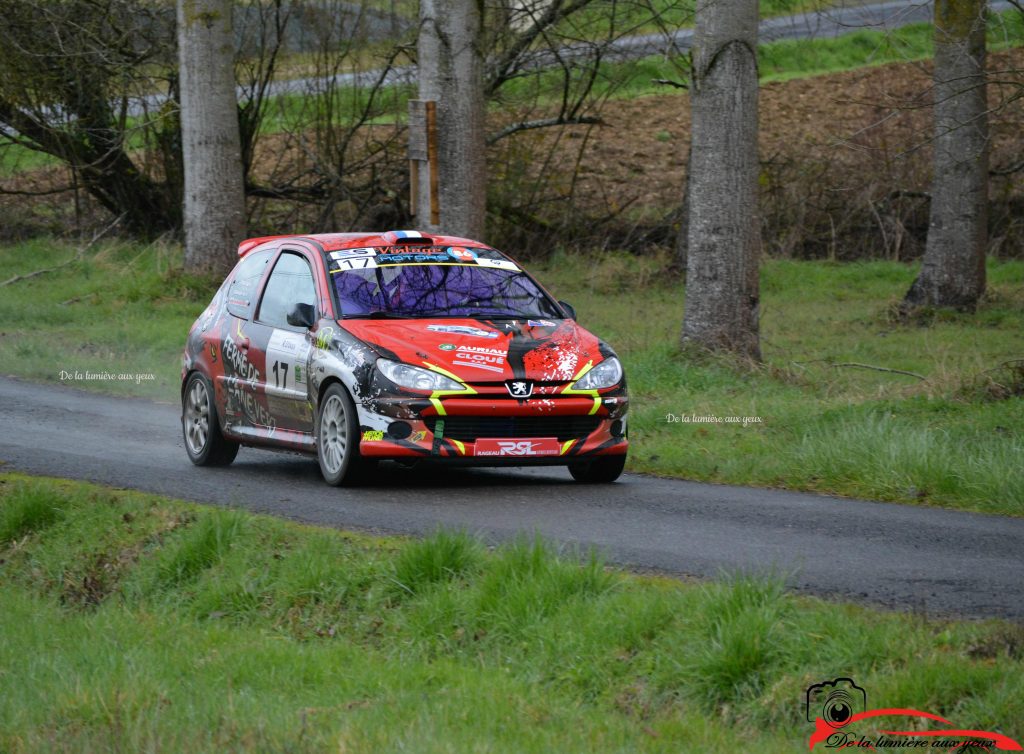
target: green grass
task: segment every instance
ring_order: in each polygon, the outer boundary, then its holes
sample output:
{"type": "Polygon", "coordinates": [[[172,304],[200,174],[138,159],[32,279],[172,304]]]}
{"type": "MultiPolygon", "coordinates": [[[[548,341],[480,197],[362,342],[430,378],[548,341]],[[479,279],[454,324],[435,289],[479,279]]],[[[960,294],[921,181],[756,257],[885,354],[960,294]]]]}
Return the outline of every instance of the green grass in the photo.
{"type": "MultiPolygon", "coordinates": [[[[934,55],[933,28],[932,24],[914,24],[889,32],[859,31],[834,39],[814,40],[812,44],[804,40],[785,40],[759,46],[759,64],[762,81],[784,80],[894,62],[907,62],[928,59],[934,55]]],[[[991,15],[988,22],[987,45],[990,52],[1021,46],[1024,42],[1024,14],[1014,10],[991,15]]]]}
{"type": "MultiPolygon", "coordinates": [[[[693,26],[695,21],[695,3],[691,0],[640,0],[623,2],[619,0],[596,0],[588,6],[557,25],[555,29],[568,39],[584,39],[598,41],[617,35],[655,33],[693,26]]],[[[832,6],[833,2],[814,0],[764,0],[758,4],[761,19],[794,14],[817,9],[822,10],[832,6]]]]}
{"type": "Polygon", "coordinates": [[[420,543],[345,533],[79,483],[1,475],[0,521],[29,498],[44,500],[63,514],[45,527],[0,537],[0,751],[18,754],[41,751],[424,752],[672,752],[799,751],[812,728],[804,719],[804,689],[811,683],[849,674],[868,691],[869,707],[906,706],[946,715],[960,727],[989,729],[1024,738],[1024,635],[1020,626],[994,621],[942,621],[792,596],[774,577],[736,576],[703,586],[627,575],[605,568],[598,557],[561,553],[539,540],[521,540],[490,551],[463,533],[441,532],[420,543]],[[395,590],[403,580],[416,588],[395,590]]]}
{"type": "MultiPolygon", "coordinates": [[[[888,63],[910,62],[930,58],[933,53],[933,28],[931,24],[913,24],[889,32],[873,31],[857,31],[832,39],[786,40],[760,44],[758,48],[760,78],[763,83],[832,73],[888,63]]],[[[652,81],[666,79],[686,83],[688,75],[688,59],[655,56],[622,63],[602,63],[593,91],[594,95],[623,98],[663,94],[670,90],[652,81]]],[[[1024,15],[1015,10],[990,16],[988,28],[988,50],[995,51],[1021,46],[1024,42],[1024,15]]],[[[539,84],[529,80],[511,82],[506,97],[528,99],[535,89],[560,93],[562,76],[554,72],[539,76],[539,84]]]]}
{"type": "Polygon", "coordinates": [[[919,502],[1015,515],[1024,515],[1024,371],[996,368],[1004,361],[1024,358],[1024,264],[1018,261],[989,263],[989,291],[976,316],[939,313],[927,324],[901,324],[888,318],[889,307],[901,298],[916,274],[916,265],[885,262],[846,264],[768,260],[762,271],[762,344],[765,366],[751,370],[722,360],[685,357],[677,349],[684,303],[682,284],[660,276],[666,260],[609,254],[600,259],[558,255],[536,271],[557,296],[576,305],[581,323],[613,344],[625,362],[631,390],[631,469],[716,482],[811,490],[902,502],[919,502]],[[856,367],[846,364],[862,364],[917,373],[926,379],[856,367]],[[683,421],[693,417],[720,417],[724,423],[683,421]],[[725,423],[725,418],[758,418],[761,422],[725,423]]]}
{"type": "MultiPolygon", "coordinates": [[[[158,244],[147,246],[111,243],[102,245],[57,271],[5,286],[0,297],[0,372],[45,381],[72,384],[79,388],[176,401],[185,337],[192,322],[209,301],[219,281],[197,278],[182,273],[180,248],[158,244]],[[115,379],[74,379],[75,372],[85,375],[113,375],[115,379]]],[[[5,270],[4,278],[50,268],[75,259],[77,251],[66,243],[42,239],[0,249],[0,268],[5,270]]]]}
{"type": "Polygon", "coordinates": [[[6,497],[4,506],[0,512],[0,543],[15,541],[28,534],[42,530],[55,523],[61,518],[62,512],[46,489],[27,487],[21,487],[12,494],[6,497]]]}
{"type": "Polygon", "coordinates": [[[50,155],[6,142],[0,144],[0,178],[6,178],[21,172],[28,172],[60,164],[58,159],[50,155]]]}
{"type": "MultiPolygon", "coordinates": [[[[1014,261],[989,263],[989,291],[976,316],[934,312],[931,318],[904,325],[887,316],[916,275],[916,266],[892,262],[842,263],[768,260],[762,272],[762,367],[751,370],[723,360],[683,356],[677,347],[683,309],[683,283],[664,276],[666,258],[608,254],[598,257],[557,255],[534,269],[557,296],[576,305],[582,323],[613,345],[624,360],[632,391],[630,470],[715,482],[820,491],[856,497],[929,504],[1024,516],[1024,368],[1000,363],[1024,358],[1024,263],[1014,261]],[[925,379],[845,365],[861,364],[916,373],[925,379]],[[694,417],[721,417],[722,423],[682,421],[694,417]]],[[[162,245],[144,247],[114,244],[99,248],[62,270],[6,286],[0,299],[0,359],[4,373],[45,382],[61,382],[62,375],[110,374],[115,379],[64,379],[65,384],[97,391],[177,402],[181,353],[188,328],[212,295],[218,281],[191,278],[181,272],[180,249],[162,245]]],[[[47,240],[0,248],[0,266],[12,275],[55,265],[76,255],[67,245],[47,240]]],[[[473,557],[457,540],[447,561],[409,565],[409,590],[466,567],[473,557]]]]}

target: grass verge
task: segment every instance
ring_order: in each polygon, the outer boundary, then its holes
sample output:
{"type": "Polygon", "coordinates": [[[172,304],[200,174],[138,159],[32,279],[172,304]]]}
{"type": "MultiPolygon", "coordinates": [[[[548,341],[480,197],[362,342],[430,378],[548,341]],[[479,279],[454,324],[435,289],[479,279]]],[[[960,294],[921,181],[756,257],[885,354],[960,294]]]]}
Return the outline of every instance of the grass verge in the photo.
{"type": "Polygon", "coordinates": [[[180,359],[188,329],[212,296],[220,281],[183,274],[180,248],[166,245],[102,244],[78,259],[75,247],[50,239],[40,239],[0,249],[0,266],[12,276],[63,265],[59,270],[6,286],[0,299],[0,361],[6,374],[51,382],[67,382],[80,388],[166,400],[176,400],[180,376],[180,359]]]}
{"type": "Polygon", "coordinates": [[[1024,369],[1024,338],[1024,264],[1017,261],[989,263],[989,292],[975,316],[936,312],[912,323],[902,323],[889,315],[914,278],[917,266],[883,261],[847,264],[768,260],[762,270],[762,366],[750,369],[719,359],[685,356],[677,348],[683,309],[682,283],[658,277],[666,261],[610,254],[599,260],[570,256],[554,257],[538,274],[558,296],[575,304],[582,323],[612,343],[625,360],[633,405],[630,429],[632,470],[718,482],[812,490],[900,502],[920,502],[1013,515],[1024,515],[1024,369]],[[914,372],[917,377],[868,367],[914,372]]]}
{"type": "Polygon", "coordinates": [[[849,674],[868,690],[871,707],[911,707],[943,715],[960,726],[1024,737],[1024,636],[1020,627],[1000,622],[949,622],[793,597],[773,578],[740,577],[702,587],[609,571],[598,558],[557,552],[541,541],[523,540],[490,552],[468,535],[446,532],[417,543],[298,526],[286,521],[65,481],[0,474],[0,522],[24,521],[0,534],[0,717],[0,750],[17,754],[39,751],[368,751],[793,752],[807,745],[804,690],[809,684],[849,674]]]}
{"type": "MultiPolygon", "coordinates": [[[[1024,262],[990,262],[988,294],[975,316],[935,312],[908,324],[890,318],[889,311],[913,280],[917,267],[890,261],[846,264],[768,260],[762,274],[762,335],[765,365],[752,369],[721,360],[681,355],[676,345],[683,311],[682,282],[665,277],[666,258],[610,254],[599,257],[557,255],[534,269],[556,295],[575,304],[582,323],[612,344],[625,361],[633,399],[631,470],[716,482],[810,490],[902,502],[918,502],[1013,515],[1024,513],[1024,262]]],[[[189,277],[181,272],[180,250],[166,246],[107,245],[56,272],[9,285],[0,299],[0,359],[5,373],[35,380],[62,382],[97,391],[177,401],[181,351],[188,327],[207,303],[218,281],[189,277]]],[[[74,250],[53,241],[0,247],[0,266],[18,275],[74,258],[74,250]]]]}

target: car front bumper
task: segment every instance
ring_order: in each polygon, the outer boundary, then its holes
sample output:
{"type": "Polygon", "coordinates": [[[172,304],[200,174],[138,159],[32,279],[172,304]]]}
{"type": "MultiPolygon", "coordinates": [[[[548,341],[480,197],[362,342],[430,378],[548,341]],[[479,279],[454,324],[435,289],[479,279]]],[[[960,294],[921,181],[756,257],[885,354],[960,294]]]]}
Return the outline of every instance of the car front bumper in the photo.
{"type": "Polygon", "coordinates": [[[627,428],[628,398],[620,394],[596,399],[590,396],[564,396],[531,400],[508,400],[476,398],[447,398],[442,404],[428,403],[412,417],[408,404],[374,402],[373,410],[360,405],[360,453],[366,458],[427,459],[449,459],[475,465],[565,465],[577,458],[626,454],[628,449],[627,428]]]}

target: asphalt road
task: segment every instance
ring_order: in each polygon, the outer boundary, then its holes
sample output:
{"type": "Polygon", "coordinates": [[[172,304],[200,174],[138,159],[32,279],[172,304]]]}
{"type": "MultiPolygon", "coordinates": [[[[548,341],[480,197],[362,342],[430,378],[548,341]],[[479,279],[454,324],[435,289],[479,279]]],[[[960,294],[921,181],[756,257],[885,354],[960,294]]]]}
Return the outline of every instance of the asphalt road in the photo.
{"type": "Polygon", "coordinates": [[[496,542],[534,531],[556,541],[600,548],[613,563],[689,576],[714,577],[725,572],[779,572],[795,590],[941,615],[1024,617],[1024,520],[770,490],[747,489],[628,475],[615,485],[578,486],[563,469],[411,471],[385,465],[374,482],[358,489],[331,489],[322,482],[314,459],[245,448],[227,470],[193,467],[184,453],[177,406],[141,400],[99,396],[67,387],[38,385],[0,378],[0,469],[80,479],[203,502],[236,506],[315,524],[388,533],[425,534],[439,527],[462,527],[496,542]]]}
{"type": "MultiPolygon", "coordinates": [[[[933,18],[933,0],[889,0],[865,3],[861,0],[839,0],[834,7],[792,15],[769,18],[760,22],[758,36],[760,43],[789,39],[829,39],[864,30],[889,32],[910,24],[928,22],[933,18]]],[[[272,81],[268,88],[267,96],[297,95],[323,91],[328,86],[367,86],[416,83],[417,68],[407,64],[386,70],[376,69],[355,73],[340,73],[330,77],[305,77],[272,81]]],[[[690,49],[693,38],[693,28],[682,28],[668,33],[626,35],[608,44],[602,55],[604,60],[625,61],[656,55],[678,55],[690,49]]],[[[554,67],[566,61],[585,60],[593,57],[595,44],[590,41],[560,47],[556,55],[545,48],[524,50],[516,66],[518,70],[533,70],[554,67]]],[[[158,108],[166,101],[167,95],[162,92],[129,102],[128,115],[138,116],[158,108]]],[[[989,12],[996,13],[1014,8],[1010,0],[989,0],[989,12]]],[[[387,19],[376,16],[363,20],[371,24],[378,38],[387,19]]],[[[240,87],[237,93],[240,100],[247,99],[248,93],[240,87]]],[[[292,42],[301,46],[302,33],[292,42]]]]}

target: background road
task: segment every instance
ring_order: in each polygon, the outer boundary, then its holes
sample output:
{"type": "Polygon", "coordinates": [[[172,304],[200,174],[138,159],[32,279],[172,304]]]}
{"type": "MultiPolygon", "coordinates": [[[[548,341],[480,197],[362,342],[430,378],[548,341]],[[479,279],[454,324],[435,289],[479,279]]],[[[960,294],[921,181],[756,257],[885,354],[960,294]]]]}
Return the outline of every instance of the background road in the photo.
{"type": "Polygon", "coordinates": [[[202,502],[236,506],[316,524],[392,533],[423,534],[440,527],[461,527],[496,541],[535,531],[560,542],[599,547],[614,563],[708,578],[724,572],[774,570],[783,574],[793,589],[879,603],[892,607],[937,613],[1024,619],[1024,520],[787,492],[727,487],[626,474],[617,485],[577,486],[564,469],[411,471],[387,464],[369,485],[354,489],[331,489],[321,481],[315,459],[243,448],[234,464],[225,470],[193,467],[182,444],[178,406],[100,396],[65,387],[42,386],[0,378],[0,469],[94,481],[202,502]]]}
{"type": "MultiPolygon", "coordinates": [[[[839,0],[834,7],[792,15],[764,19],[759,23],[758,42],[764,43],[787,39],[826,39],[866,30],[889,32],[910,24],[931,22],[933,15],[933,0],[889,0],[865,3],[861,0],[839,0]]],[[[329,83],[334,86],[373,86],[379,81],[384,84],[415,84],[417,80],[416,66],[404,65],[385,70],[376,69],[355,73],[340,73],[329,78],[307,77],[274,80],[268,87],[267,96],[302,95],[323,90],[329,83]]],[[[603,59],[614,61],[632,60],[654,55],[676,55],[686,52],[692,46],[693,28],[682,28],[671,32],[624,36],[612,42],[603,54],[603,59]]],[[[557,65],[559,61],[584,59],[593,54],[594,43],[583,42],[559,48],[557,56],[544,49],[524,51],[517,65],[521,70],[542,69],[557,65]]],[[[363,16],[362,21],[369,38],[379,40],[393,36],[394,28],[407,29],[409,20],[392,18],[383,13],[371,12],[363,16]]],[[[301,14],[292,17],[287,32],[290,48],[297,52],[308,46],[315,34],[304,28],[301,14]]],[[[128,103],[128,115],[137,116],[160,108],[167,99],[166,92],[139,98],[128,103]]],[[[1016,7],[1008,0],[989,0],[989,13],[998,13],[1016,7]]],[[[243,13],[241,19],[251,36],[257,20],[243,13]]],[[[250,95],[240,86],[237,93],[242,102],[250,95]]]]}

